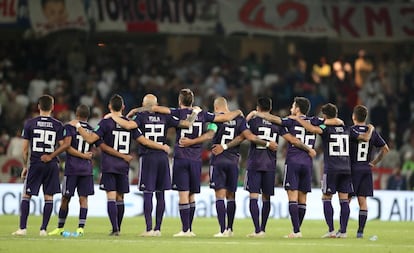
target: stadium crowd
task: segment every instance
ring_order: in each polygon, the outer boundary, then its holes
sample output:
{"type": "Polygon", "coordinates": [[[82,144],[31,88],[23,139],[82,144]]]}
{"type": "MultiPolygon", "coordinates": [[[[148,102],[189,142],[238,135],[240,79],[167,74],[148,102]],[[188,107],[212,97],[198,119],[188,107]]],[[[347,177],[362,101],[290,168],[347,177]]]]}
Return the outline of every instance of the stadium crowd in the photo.
{"type": "MultiPolygon", "coordinates": [[[[358,103],[364,104],[369,109],[369,121],[384,138],[390,147],[390,151],[379,166],[392,169],[388,184],[382,184],[382,188],[407,190],[414,188],[414,177],[410,175],[414,168],[414,54],[401,59],[385,54],[378,56],[361,49],[352,56],[337,55],[334,60],[321,56],[319,62],[310,62],[298,53],[282,62],[273,55],[257,55],[252,53],[245,59],[239,60],[231,58],[224,50],[217,50],[217,54],[207,56],[202,52],[185,54],[176,62],[160,48],[155,46],[149,46],[144,50],[131,43],[116,43],[109,45],[102,44],[92,50],[77,41],[66,47],[49,45],[36,41],[0,41],[0,154],[15,157],[22,156],[19,147],[21,129],[25,120],[37,113],[37,99],[43,94],[51,94],[55,99],[54,116],[63,122],[67,122],[74,118],[74,111],[77,105],[82,104],[89,105],[93,114],[89,121],[93,127],[107,112],[108,99],[117,92],[125,99],[126,112],[135,107],[139,106],[145,94],[154,93],[159,99],[159,104],[177,108],[177,99],[179,91],[183,88],[189,88],[195,92],[195,104],[210,112],[213,99],[218,96],[227,97],[230,110],[240,109],[246,114],[255,108],[255,102],[258,96],[265,95],[273,99],[274,114],[284,116],[288,114],[292,99],[296,96],[306,96],[312,103],[310,115],[318,114],[321,105],[328,102],[336,104],[339,111],[339,117],[351,126],[352,108],[358,103]],[[288,71],[281,71],[280,64],[288,65],[288,71]]],[[[320,150],[314,165],[315,174],[314,185],[320,184],[318,177],[322,162],[320,150]]],[[[206,146],[203,156],[204,162],[208,165],[209,147],[206,146]]],[[[245,162],[247,149],[246,145],[242,152],[242,169],[245,162]]],[[[283,167],[284,155],[279,155],[279,170],[283,167]]],[[[95,172],[99,175],[99,160],[95,160],[95,172]]],[[[130,164],[136,172],[138,165],[136,161],[130,164]]],[[[285,149],[279,149],[279,154],[283,154],[285,149]]],[[[171,143],[175,140],[172,135],[171,143]]]]}

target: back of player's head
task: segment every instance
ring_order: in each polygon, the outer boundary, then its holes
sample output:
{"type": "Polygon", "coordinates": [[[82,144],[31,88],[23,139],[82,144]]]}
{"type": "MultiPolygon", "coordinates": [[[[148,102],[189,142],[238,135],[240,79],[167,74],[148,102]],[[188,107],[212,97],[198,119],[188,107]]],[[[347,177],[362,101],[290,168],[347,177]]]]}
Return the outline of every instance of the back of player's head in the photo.
{"type": "Polygon", "coordinates": [[[83,104],[82,104],[78,106],[76,110],[76,116],[82,119],[86,119],[89,118],[90,114],[90,110],[88,106],[83,104]]]}
{"type": "Polygon", "coordinates": [[[355,119],[359,122],[365,122],[368,114],[368,108],[362,105],[357,105],[356,107],[355,105],[353,112],[355,119]]]}
{"type": "Polygon", "coordinates": [[[186,88],[185,89],[181,89],[179,95],[179,99],[180,103],[184,106],[192,106],[194,99],[194,94],[190,89],[186,88]]]}
{"type": "Polygon", "coordinates": [[[334,104],[330,103],[323,105],[321,109],[322,113],[326,115],[327,118],[333,118],[337,117],[338,110],[336,106],[334,104]]]}
{"type": "Polygon", "coordinates": [[[294,100],[296,107],[299,108],[300,112],[306,115],[307,115],[310,109],[310,103],[309,99],[308,99],[304,97],[295,97],[294,100]]]}
{"type": "Polygon", "coordinates": [[[272,107],[272,102],[271,98],[265,97],[259,97],[257,100],[257,104],[258,108],[262,111],[266,111],[267,112],[271,111],[272,107]]]}
{"type": "Polygon", "coordinates": [[[39,109],[43,111],[51,111],[53,109],[54,99],[52,96],[48,95],[42,95],[38,100],[39,109]]]}
{"type": "Polygon", "coordinates": [[[157,105],[157,97],[155,95],[151,94],[146,94],[148,95],[145,95],[143,99],[142,106],[146,107],[147,106],[153,106],[157,105]]]}
{"type": "Polygon", "coordinates": [[[115,94],[111,97],[110,102],[110,104],[113,110],[117,112],[121,111],[123,107],[124,103],[123,99],[120,95],[116,94],[115,94]]]}
{"type": "Polygon", "coordinates": [[[217,108],[227,108],[227,100],[223,97],[217,97],[214,101],[214,107],[217,108]]]}

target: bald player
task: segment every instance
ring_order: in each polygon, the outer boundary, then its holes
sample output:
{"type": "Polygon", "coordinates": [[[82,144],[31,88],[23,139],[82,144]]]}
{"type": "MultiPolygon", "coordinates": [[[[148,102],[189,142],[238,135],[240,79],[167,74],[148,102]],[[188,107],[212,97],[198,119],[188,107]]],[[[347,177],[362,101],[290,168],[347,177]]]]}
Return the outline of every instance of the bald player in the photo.
{"type": "MultiPolygon", "coordinates": [[[[275,140],[262,140],[251,132],[247,125],[246,118],[239,116],[234,119],[223,123],[214,124],[210,124],[209,127],[215,134],[213,138],[213,147],[217,148],[219,146],[225,150],[221,153],[212,155],[210,166],[210,188],[215,190],[217,216],[220,227],[220,231],[213,237],[229,237],[233,235],[233,224],[236,210],[235,195],[237,185],[239,170],[238,164],[240,156],[239,151],[240,144],[233,147],[228,146],[227,143],[231,142],[234,138],[240,135],[257,145],[266,149],[268,148],[274,151],[278,148],[275,140]],[[227,226],[226,223],[226,215],[227,217],[227,226]]],[[[214,110],[216,114],[221,114],[229,112],[227,101],[224,97],[219,97],[214,100],[214,110]]]]}
{"type": "MultiPolygon", "coordinates": [[[[146,224],[146,230],[140,235],[144,237],[161,236],[161,225],[165,207],[165,202],[164,195],[165,190],[171,189],[171,179],[168,154],[160,150],[154,149],[139,145],[138,150],[140,165],[138,188],[144,193],[144,213],[146,224]],[[155,192],[157,203],[156,209],[155,226],[152,225],[152,214],[153,206],[152,201],[154,192],[155,192]]],[[[113,114],[112,119],[122,127],[129,129],[139,128],[146,138],[150,139],[162,145],[167,143],[167,131],[169,127],[188,128],[195,119],[196,111],[189,118],[192,122],[186,120],[182,120],[169,114],[164,114],[153,112],[144,111],[135,114],[131,122],[113,114]]],[[[148,94],[143,98],[142,107],[150,107],[158,105],[157,98],[154,94],[148,94]]]]}

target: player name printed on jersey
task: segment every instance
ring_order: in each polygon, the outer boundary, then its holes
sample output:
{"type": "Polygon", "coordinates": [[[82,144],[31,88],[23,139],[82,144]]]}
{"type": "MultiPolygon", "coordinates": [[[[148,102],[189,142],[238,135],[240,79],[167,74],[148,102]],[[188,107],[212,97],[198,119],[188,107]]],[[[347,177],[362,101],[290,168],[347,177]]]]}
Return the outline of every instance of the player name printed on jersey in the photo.
{"type": "MultiPolygon", "coordinates": [[[[37,123],[36,123],[38,127],[42,127],[53,128],[53,123],[48,121],[44,122],[46,121],[37,121],[37,123]]],[[[48,118],[41,118],[41,120],[48,120],[48,118]]]]}
{"type": "Polygon", "coordinates": [[[223,123],[224,125],[233,126],[237,125],[237,121],[235,120],[230,120],[232,121],[228,121],[223,123]]]}
{"type": "Polygon", "coordinates": [[[148,116],[148,121],[153,122],[160,122],[161,121],[160,117],[156,116],[148,116]]]}
{"type": "Polygon", "coordinates": [[[335,127],[335,132],[340,133],[344,132],[345,131],[343,127],[339,126],[337,127],[335,127]]]}

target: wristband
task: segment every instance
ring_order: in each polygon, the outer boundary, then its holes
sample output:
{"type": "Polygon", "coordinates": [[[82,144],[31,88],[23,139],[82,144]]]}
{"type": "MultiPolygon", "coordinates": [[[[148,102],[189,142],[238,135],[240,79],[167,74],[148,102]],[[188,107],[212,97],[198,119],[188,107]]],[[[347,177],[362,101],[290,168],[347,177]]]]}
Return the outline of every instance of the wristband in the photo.
{"type": "Polygon", "coordinates": [[[228,145],[226,144],[222,144],[223,149],[226,150],[228,149],[228,145]]]}
{"type": "Polygon", "coordinates": [[[82,127],[80,123],[81,122],[77,122],[75,126],[77,130],[78,129],[81,127],[82,127]]]}
{"type": "Polygon", "coordinates": [[[266,143],[266,147],[267,149],[270,145],[270,142],[268,140],[266,143]]]}

